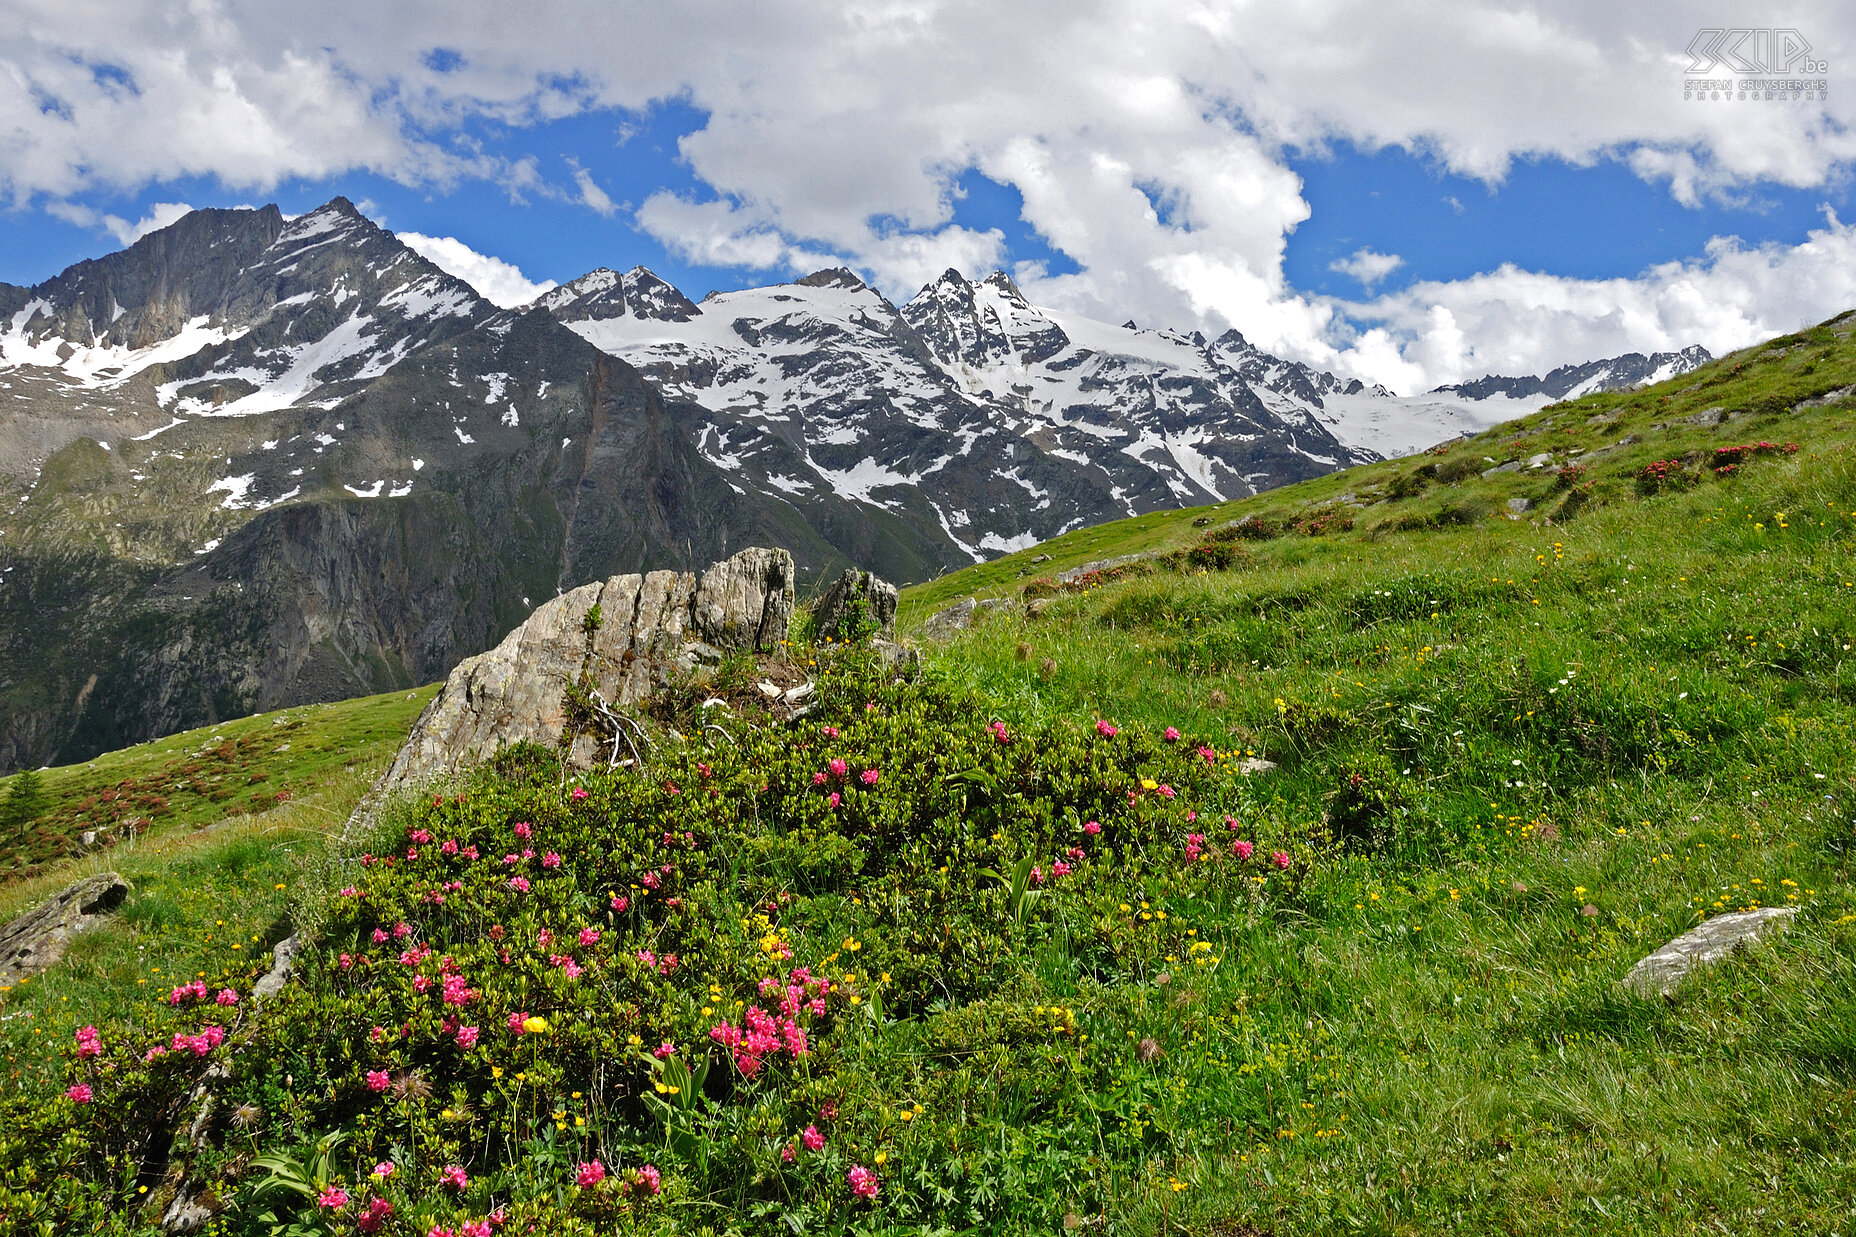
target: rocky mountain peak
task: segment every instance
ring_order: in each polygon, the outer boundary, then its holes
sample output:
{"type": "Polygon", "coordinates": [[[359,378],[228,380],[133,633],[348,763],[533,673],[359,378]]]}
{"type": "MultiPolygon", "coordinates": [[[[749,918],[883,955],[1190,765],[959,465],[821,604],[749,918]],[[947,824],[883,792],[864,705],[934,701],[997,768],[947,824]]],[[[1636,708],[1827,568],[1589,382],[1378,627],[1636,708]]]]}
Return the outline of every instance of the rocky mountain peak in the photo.
{"type": "Polygon", "coordinates": [[[1010,275],[1003,270],[996,269],[982,281],[984,285],[997,291],[1019,305],[1029,307],[1029,303],[1010,275]]]}
{"type": "Polygon", "coordinates": [[[818,288],[835,288],[853,291],[862,290],[868,286],[853,272],[846,267],[832,267],[815,272],[793,282],[798,286],[818,288]]]}
{"type": "Polygon", "coordinates": [[[687,322],[703,311],[669,283],[641,264],[620,275],[603,266],[543,295],[532,305],[546,309],[563,322],[626,317],[667,322],[687,322]]]}
{"type": "MultiPolygon", "coordinates": [[[[1009,275],[999,270],[975,284],[952,267],[923,289],[900,311],[934,357],[960,379],[1005,364],[1039,363],[1051,359],[1070,345],[1069,336],[1043,312],[1030,305],[1009,275]]],[[[965,382],[972,390],[982,389],[965,382]]]]}

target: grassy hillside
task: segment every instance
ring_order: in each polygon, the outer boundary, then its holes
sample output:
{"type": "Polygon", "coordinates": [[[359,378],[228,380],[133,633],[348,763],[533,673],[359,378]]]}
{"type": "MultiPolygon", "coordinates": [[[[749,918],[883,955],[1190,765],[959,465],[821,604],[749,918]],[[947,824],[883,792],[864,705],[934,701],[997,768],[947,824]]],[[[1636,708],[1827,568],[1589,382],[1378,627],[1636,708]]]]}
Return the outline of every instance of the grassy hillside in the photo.
{"type": "Polygon", "coordinates": [[[242,718],[102,755],[88,762],[0,778],[0,919],[47,881],[33,879],[49,871],[53,882],[62,882],[60,861],[140,838],[152,839],[199,829],[234,816],[259,814],[349,780],[356,770],[377,768],[396,751],[412,721],[436,691],[436,684],[416,691],[399,691],[327,705],[305,706],[242,718]]]}
{"type": "Polygon", "coordinates": [[[407,803],[337,863],[292,868],[298,916],[319,933],[298,986],[254,1014],[242,954],[282,929],[236,899],[281,870],[253,863],[196,894],[242,957],[197,950],[206,999],[147,985],[78,987],[73,967],[35,982],[36,1016],[61,1020],[54,1080],[23,1070],[0,1110],[0,1218],[53,1231],[137,1232],[189,1182],[224,1233],[771,1232],[1632,1233],[1856,1232],[1856,764],[1856,355],[1842,319],[1641,392],[1585,398],[1444,449],[1225,505],[1089,530],[906,593],[904,626],[970,592],[1018,601],[941,648],[911,682],[851,649],[802,650],[824,673],[812,714],[790,727],[659,731],[645,771],[564,779],[545,752],[522,752],[442,798],[407,803]],[[1771,904],[1800,909],[1787,934],[1651,1001],[1617,983],[1637,958],[1706,917],[1771,904]],[[1157,556],[1066,586],[1056,570],[1150,550],[1157,556]],[[94,1056],[63,1028],[98,1027],[94,1056]]]}
{"type": "MultiPolygon", "coordinates": [[[[0,993],[0,1096],[56,1092],[63,1066],[47,1045],[68,1041],[74,1028],[99,1019],[133,1024],[151,992],[197,976],[248,986],[270,964],[269,948],[290,931],[289,906],[306,861],[313,867],[329,840],[403,740],[412,719],[436,690],[432,687],[332,704],[294,708],[194,731],[37,774],[35,816],[0,853],[14,862],[0,884],[0,922],[9,921],[82,875],[114,869],[134,885],[117,928],[81,937],[54,971],[0,993]],[[108,821],[121,821],[117,838],[83,849],[82,831],[109,829],[108,821]]],[[[0,808],[20,800],[20,774],[0,782],[0,808]]]]}

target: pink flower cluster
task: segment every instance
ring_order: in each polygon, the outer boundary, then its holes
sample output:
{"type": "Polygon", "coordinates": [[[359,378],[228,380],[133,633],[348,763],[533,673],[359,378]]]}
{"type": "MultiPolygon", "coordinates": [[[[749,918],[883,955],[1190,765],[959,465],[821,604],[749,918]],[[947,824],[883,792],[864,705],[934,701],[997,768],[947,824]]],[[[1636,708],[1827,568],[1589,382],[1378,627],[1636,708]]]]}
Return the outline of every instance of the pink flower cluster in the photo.
{"type": "Polygon", "coordinates": [[[1204,835],[1196,833],[1187,835],[1186,852],[1186,858],[1189,863],[1198,861],[1203,851],[1204,835]]]}
{"type": "Polygon", "coordinates": [[[736,1067],[744,1077],[754,1077],[759,1071],[765,1057],[776,1054],[783,1049],[796,1058],[807,1056],[810,1046],[805,1031],[791,1015],[779,1021],[755,1004],[745,1009],[744,1026],[738,1027],[725,1021],[710,1029],[710,1038],[733,1051],[736,1067]]]}
{"type": "Polygon", "coordinates": [[[190,983],[175,987],[168,996],[168,1001],[170,1005],[178,1006],[189,1000],[198,999],[205,999],[207,995],[207,987],[202,980],[196,979],[190,983]]]}
{"type": "Polygon", "coordinates": [[[1010,735],[1004,723],[999,721],[994,721],[989,725],[988,730],[999,744],[1010,744],[1010,735]]]}
{"type": "Polygon", "coordinates": [[[321,1191],[317,1198],[317,1205],[320,1210],[337,1210],[346,1205],[350,1198],[346,1191],[338,1187],[330,1187],[321,1191]]]}
{"type": "Polygon", "coordinates": [[[605,1167],[599,1159],[588,1162],[580,1163],[577,1168],[576,1185],[583,1189],[595,1186],[605,1179],[607,1172],[605,1167]]]}
{"type": "Polygon", "coordinates": [[[209,1025],[196,1035],[189,1036],[182,1033],[173,1034],[169,1049],[174,1052],[191,1051],[197,1056],[205,1056],[225,1041],[224,1029],[216,1025],[209,1025]]]}
{"type": "Polygon", "coordinates": [[[1106,720],[1102,719],[1098,719],[1096,723],[1096,729],[1099,735],[1106,737],[1114,737],[1118,732],[1118,728],[1106,720]]]}
{"type": "Polygon", "coordinates": [[[102,1054],[102,1047],[99,1033],[94,1025],[88,1025],[76,1031],[75,1036],[77,1045],[76,1054],[81,1059],[93,1058],[102,1054]]]}
{"type": "Polygon", "coordinates": [[[853,1192],[861,1197],[873,1198],[879,1193],[880,1185],[875,1174],[862,1165],[854,1165],[848,1172],[847,1177],[853,1192]]]}
{"type": "Polygon", "coordinates": [[[366,1211],[356,1221],[357,1230],[362,1233],[369,1234],[380,1232],[388,1218],[392,1216],[395,1210],[392,1204],[383,1198],[376,1197],[370,1201],[366,1211]]]}
{"type": "Polygon", "coordinates": [[[637,950],[636,957],[641,964],[656,969],[660,974],[667,975],[672,974],[680,964],[678,956],[674,954],[666,954],[660,959],[653,951],[646,949],[637,950]]]}
{"type": "Polygon", "coordinates": [[[390,1077],[387,1071],[381,1070],[375,1070],[366,1072],[365,1079],[367,1087],[375,1093],[384,1093],[390,1085],[390,1077]]]}
{"type": "Polygon", "coordinates": [[[445,976],[442,997],[444,1005],[461,1007],[466,1005],[478,995],[477,991],[468,987],[462,975],[454,973],[445,976]]]}
{"type": "Polygon", "coordinates": [[[1177,742],[1181,736],[1180,731],[1176,728],[1172,726],[1167,726],[1163,733],[1164,740],[1169,743],[1177,742]]]}
{"type": "Polygon", "coordinates": [[[66,1097],[77,1103],[84,1104],[90,1103],[93,1098],[93,1091],[89,1084],[77,1083],[68,1088],[65,1093],[66,1097]]]}
{"type": "Polygon", "coordinates": [[[579,944],[584,947],[590,947],[597,944],[601,938],[601,932],[593,927],[582,928],[578,935],[579,944]]]}
{"type": "Polygon", "coordinates": [[[583,973],[583,969],[571,955],[561,954],[552,954],[549,959],[551,964],[562,971],[566,978],[570,980],[577,980],[583,973]]]}
{"type": "Polygon", "coordinates": [[[440,1175],[440,1184],[451,1186],[461,1191],[467,1187],[468,1183],[467,1174],[461,1166],[453,1164],[448,1166],[440,1175]]]}

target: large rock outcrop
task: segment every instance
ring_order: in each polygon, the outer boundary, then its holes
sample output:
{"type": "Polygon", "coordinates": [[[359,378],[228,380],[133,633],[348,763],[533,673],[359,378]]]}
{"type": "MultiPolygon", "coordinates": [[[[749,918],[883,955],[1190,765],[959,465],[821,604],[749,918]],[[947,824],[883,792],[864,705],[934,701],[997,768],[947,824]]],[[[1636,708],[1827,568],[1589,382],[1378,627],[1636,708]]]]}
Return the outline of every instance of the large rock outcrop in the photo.
{"type": "Polygon", "coordinates": [[[673,669],[688,672],[731,651],[773,651],[786,639],[794,604],[794,561],[784,549],[746,549],[698,574],[665,571],[617,576],[571,590],[543,605],[493,649],[459,663],[416,725],[371,798],[422,785],[522,740],[554,747],[566,723],[566,689],[584,679],[612,706],[635,703],[651,693],[673,669]]]}
{"type": "Polygon", "coordinates": [[[115,872],[104,872],[78,881],[0,929],[0,985],[10,985],[47,969],[59,960],[73,937],[99,923],[124,900],[132,887],[115,872]]]}

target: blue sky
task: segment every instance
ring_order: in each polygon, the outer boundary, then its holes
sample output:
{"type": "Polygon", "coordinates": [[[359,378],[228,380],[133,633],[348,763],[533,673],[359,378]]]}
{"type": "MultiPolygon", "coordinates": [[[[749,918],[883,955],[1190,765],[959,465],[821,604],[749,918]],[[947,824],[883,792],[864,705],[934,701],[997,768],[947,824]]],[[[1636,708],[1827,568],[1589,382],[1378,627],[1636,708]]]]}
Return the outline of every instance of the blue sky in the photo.
{"type": "MultiPolygon", "coordinates": [[[[1217,0],[1179,11],[1098,0],[999,8],[941,0],[875,6],[780,0],[749,10],[705,0],[649,11],[575,0],[504,10],[333,0],[309,16],[246,0],[178,12],[153,0],[120,0],[105,23],[48,0],[22,0],[24,21],[0,40],[0,125],[21,138],[0,149],[0,280],[28,285],[116,247],[176,208],[275,202],[292,213],[344,194],[395,231],[460,242],[436,258],[504,301],[595,268],[647,265],[691,295],[791,278],[831,261],[851,265],[896,299],[952,264],[976,275],[1007,266],[1034,301],[1117,321],[1215,331],[1231,324],[1278,353],[1402,389],[1699,341],[1718,352],[1856,304],[1856,234],[1845,226],[1856,130],[1846,88],[1777,102],[1683,100],[1694,20],[1682,4],[1508,6],[1464,0],[1395,12],[1358,0],[1271,12],[1217,0]]],[[[1856,30],[1841,6],[1807,4],[1790,13],[1834,83],[1856,30]]]]}

